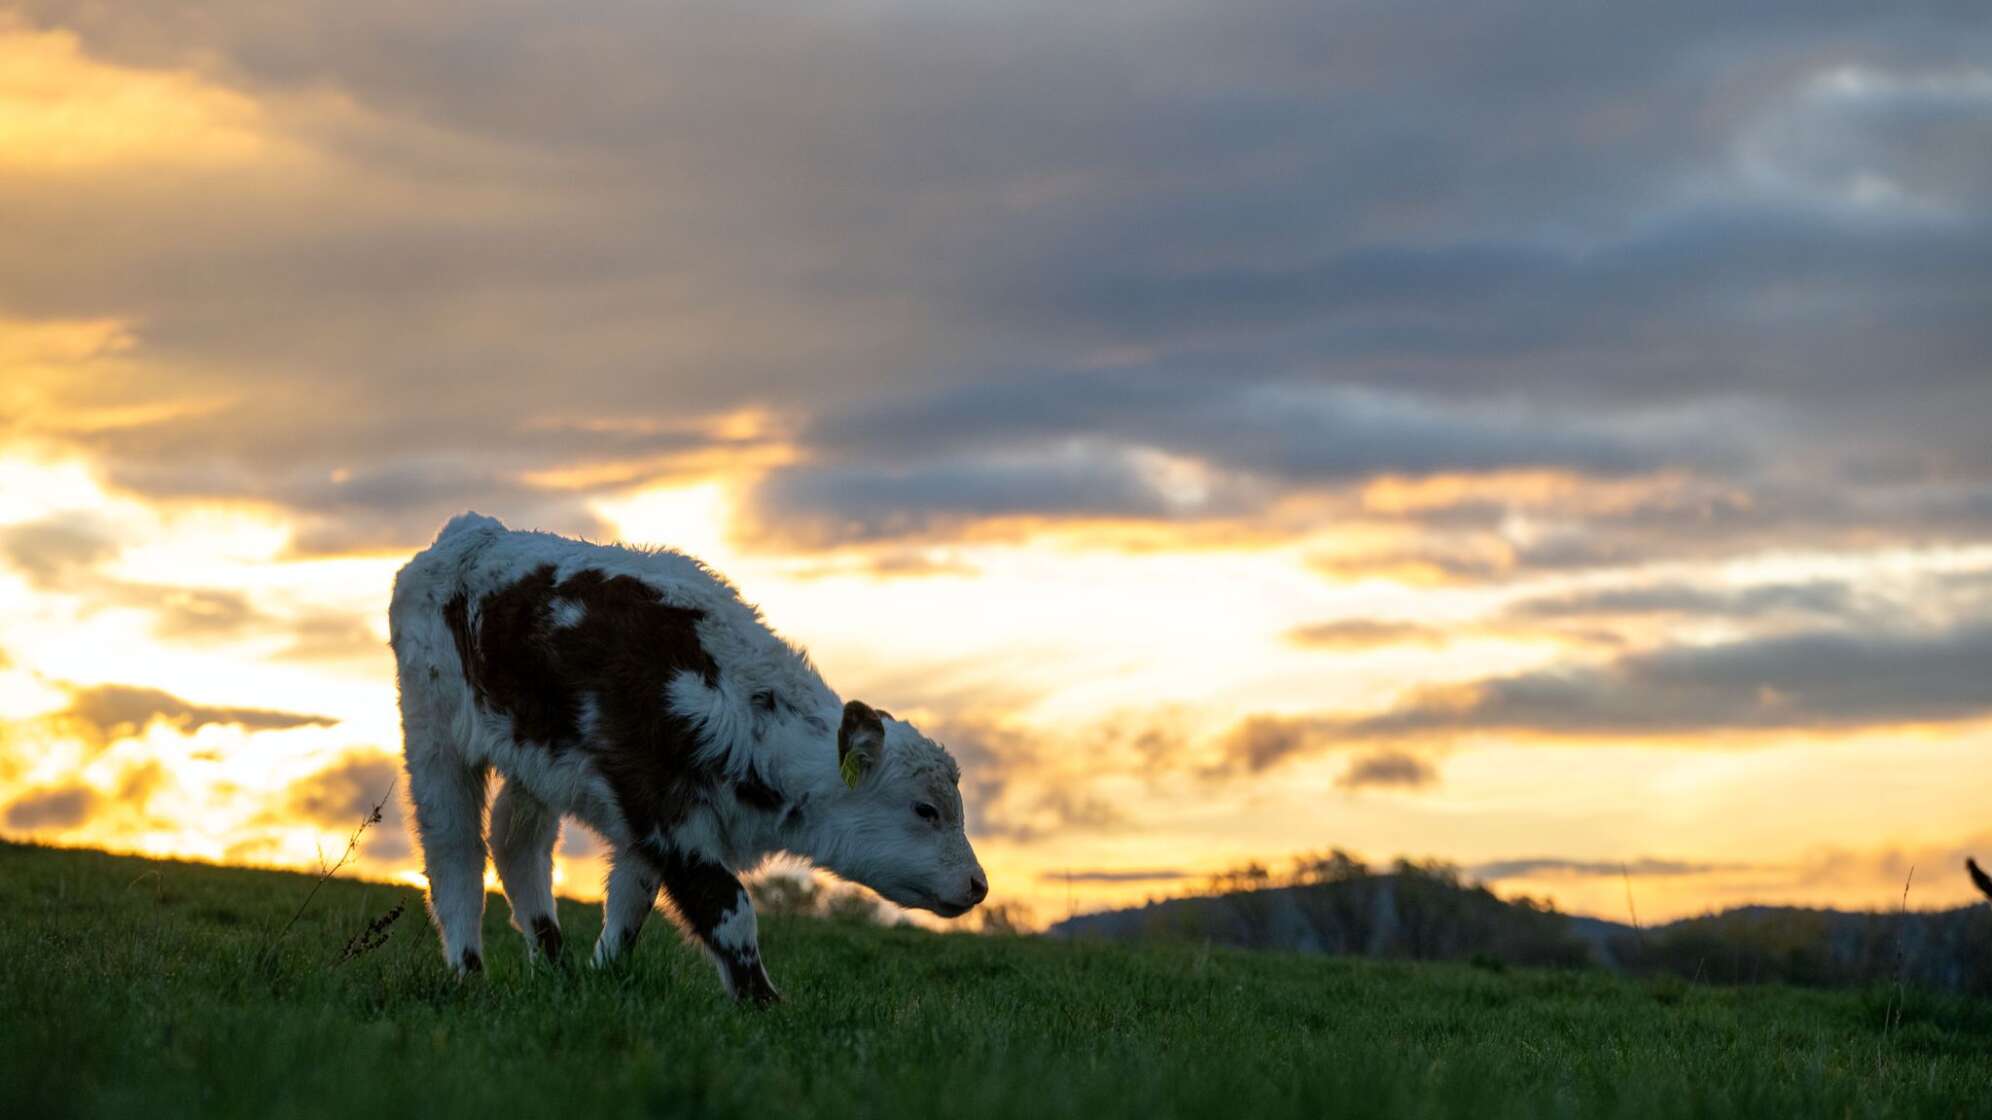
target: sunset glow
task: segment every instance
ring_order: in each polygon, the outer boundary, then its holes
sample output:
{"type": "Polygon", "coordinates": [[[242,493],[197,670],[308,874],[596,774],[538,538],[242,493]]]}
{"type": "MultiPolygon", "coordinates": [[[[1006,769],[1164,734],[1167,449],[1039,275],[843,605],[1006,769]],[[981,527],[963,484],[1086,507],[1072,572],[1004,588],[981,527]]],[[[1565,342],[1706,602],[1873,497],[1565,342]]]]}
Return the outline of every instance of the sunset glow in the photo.
{"type": "MultiPolygon", "coordinates": [[[[1470,876],[1580,912],[1653,921],[1748,902],[1891,907],[1915,867],[1914,907],[1964,903],[1963,856],[1992,846],[1992,83],[1969,36],[1929,36],[1914,20],[1779,35],[1775,65],[1725,41],[1725,24],[1672,27],[1618,79],[1520,91],[1467,55],[1426,61],[1422,88],[1380,61],[1410,29],[1384,5],[1313,48],[1215,32],[1187,11],[1154,15],[1145,52],[1209,51],[1179,89],[1128,79],[1126,14],[1033,8],[1014,17],[948,4],[904,14],[924,50],[880,58],[873,7],[781,10],[777,35],[745,13],[616,11],[584,30],[556,5],[525,4],[513,29],[456,43],[410,6],[338,5],[280,33],[247,5],[219,3],[200,20],[58,2],[0,26],[0,640],[0,829],[7,837],[235,863],[311,867],[334,857],[401,772],[386,606],[396,568],[464,508],[522,527],[679,548],[718,568],[813,657],[834,689],[920,723],[961,759],[971,832],[995,890],[1039,921],[1193,889],[1222,868],[1325,849],[1453,861],[1470,876]],[[1042,68],[1006,69],[984,51],[1034,50],[1042,68]]],[[[358,873],[419,882],[399,796],[359,850],[358,873]]],[[[556,856],[562,893],[598,896],[602,846],[571,823],[556,856]]]]}

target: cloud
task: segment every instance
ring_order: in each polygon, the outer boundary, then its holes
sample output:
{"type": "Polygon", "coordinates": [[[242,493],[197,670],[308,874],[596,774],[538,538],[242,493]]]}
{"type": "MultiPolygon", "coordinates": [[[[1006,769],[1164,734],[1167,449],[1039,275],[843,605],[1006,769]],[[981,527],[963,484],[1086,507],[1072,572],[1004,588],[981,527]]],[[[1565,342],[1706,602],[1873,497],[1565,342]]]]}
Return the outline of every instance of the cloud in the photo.
{"type": "Polygon", "coordinates": [[[1535,857],[1482,863],[1468,869],[1468,874],[1475,879],[1491,882],[1507,879],[1553,877],[1671,877],[1707,875],[1756,869],[1754,864],[1674,860],[1651,857],[1639,857],[1622,861],[1603,861],[1550,857],[1535,857]]]}
{"type": "Polygon", "coordinates": [[[1674,542],[1787,542],[1860,527],[1814,507],[1890,510],[1888,534],[1984,538],[1992,507],[1982,290],[1992,280],[1984,26],[1951,6],[1682,5],[1600,24],[1571,6],[1350,4],[1330,26],[1287,0],[1119,9],[1047,5],[764,12],[615,9],[577,36],[560,4],[528,1],[486,28],[373,0],[276,22],[233,0],[189,20],[58,0],[34,0],[1,46],[48,77],[48,104],[82,106],[116,127],[82,136],[37,102],[21,106],[38,151],[89,157],[9,169],[0,198],[20,233],[0,249],[0,309],[35,325],[124,317],[123,344],[24,365],[17,430],[86,449],[116,483],[154,497],[255,499],[289,513],[302,551],[409,548],[466,505],[563,531],[595,529],[587,492],[545,485],[546,472],[600,467],[620,485],[766,463],[716,420],[759,408],[797,441],[754,497],[759,525],[798,528],[796,544],[969,531],[988,518],[1118,516],[1163,522],[1274,509],[1281,497],[1376,475],[1553,466],[1594,477],[1690,468],[1750,493],[1749,516],[1617,539],[1599,522],[1523,558],[1541,564],[1638,557],[1674,542]],[[1028,465],[1077,440],[1093,458],[1057,471],[1028,465]],[[1034,60],[1027,72],[990,58],[993,39],[1034,60]]]}
{"type": "Polygon", "coordinates": [[[8,827],[25,830],[67,830],[83,824],[91,815],[101,800],[93,790],[80,784],[63,787],[34,791],[19,797],[6,808],[5,820],[8,827]]]}
{"type": "Polygon", "coordinates": [[[118,597],[149,606],[155,613],[153,633],[168,640],[199,640],[242,635],[265,618],[244,593],[221,589],[165,586],[147,587],[128,585],[118,597]]]}
{"type": "Polygon", "coordinates": [[[152,614],[152,633],[171,642],[204,643],[281,636],[288,642],[274,654],[285,659],[316,661],[342,661],[384,656],[387,644],[364,618],[352,614],[312,609],[289,615],[274,614],[245,594],[225,589],[111,582],[104,582],[96,591],[96,601],[140,608],[152,614]]]}
{"type": "Polygon", "coordinates": [[[917,397],[894,397],[823,419],[799,435],[812,459],[768,473],[750,496],[749,515],[764,534],[791,544],[834,544],[924,533],[985,519],[1021,516],[1179,520],[1256,514],[1294,487],[1343,483],[1378,475],[1557,467],[1612,475],[1693,455],[1692,449],[1647,447],[1580,421],[1483,405],[1469,412],[1369,390],[1094,374],[997,380],[917,397]]]}
{"type": "Polygon", "coordinates": [[[801,442],[830,452],[900,457],[1102,438],[1196,459],[1220,468],[1291,480],[1336,480],[1380,474],[1412,474],[1525,467],[1566,467],[1593,473],[1620,473],[1660,461],[1663,453],[1642,449],[1590,422],[1483,404],[1470,411],[1372,388],[1222,381],[1113,372],[1064,374],[999,379],[915,397],[896,397],[824,419],[801,433],[801,442]]]}
{"type": "Polygon", "coordinates": [[[1240,721],[1219,742],[1221,758],[1217,771],[1261,773],[1293,757],[1350,747],[1358,744],[1352,738],[1341,734],[1341,726],[1335,719],[1324,717],[1255,715],[1240,721]]]}
{"type": "MultiPolygon", "coordinates": [[[[95,515],[65,514],[0,528],[0,558],[22,573],[37,590],[80,595],[85,611],[114,606],[138,609],[150,615],[152,633],[167,641],[200,643],[288,633],[293,642],[278,655],[302,659],[339,660],[378,652],[384,645],[363,619],[315,610],[291,618],[271,614],[246,593],[232,589],[128,581],[103,574],[102,565],[120,552],[113,530],[95,515]]],[[[361,532],[357,526],[347,526],[342,532],[361,532]]]]}
{"type": "Polygon", "coordinates": [[[70,586],[97,566],[116,555],[119,549],[109,529],[93,517],[85,515],[64,515],[0,528],[0,553],[10,565],[27,577],[31,585],[41,590],[59,590],[70,586]]]}
{"type": "MultiPolygon", "coordinates": [[[[1963,721],[1992,714],[1992,696],[1982,684],[1992,677],[1992,628],[1973,623],[1935,631],[1803,631],[1703,645],[1677,645],[1620,654],[1599,663],[1574,663],[1508,676],[1415,689],[1400,704],[1373,716],[1347,716],[1335,713],[1248,716],[1215,739],[1216,759],[1201,770],[1208,777],[1261,774],[1294,759],[1371,748],[1382,742],[1434,746],[1468,733],[1492,731],[1571,738],[1690,737],[1722,732],[1844,730],[1895,724],[1963,721]]],[[[1428,760],[1402,749],[1385,749],[1353,760],[1338,785],[1425,785],[1438,776],[1428,760]]]]}
{"type": "MultiPolygon", "coordinates": [[[[1982,858],[1992,847],[1992,833],[1981,832],[1950,843],[1937,842],[1918,845],[1886,844],[1861,850],[1830,846],[1811,849],[1789,869],[1795,883],[1806,886],[1860,884],[1882,897],[1897,896],[1911,886],[1920,894],[1932,883],[1950,876],[1952,884],[1963,886],[1961,874],[1966,858],[1982,858]]],[[[1976,892],[1969,894],[1969,902],[1977,902],[1976,892]]]]}
{"type": "Polygon", "coordinates": [[[1970,625],[1928,634],[1811,632],[1698,646],[1677,646],[1623,655],[1598,666],[1568,666],[1425,690],[1383,715],[1314,726],[1314,735],[1369,739],[1494,730],[1557,735],[1641,736],[1736,731],[1840,728],[1967,719],[1992,713],[1992,696],[1983,685],[1992,675],[1992,627],[1970,625]]]}
{"type": "Polygon", "coordinates": [[[585,505],[584,495],[532,485],[521,477],[532,467],[562,464],[566,457],[550,452],[532,455],[530,432],[508,433],[501,451],[484,451],[443,462],[413,455],[386,464],[285,470],[275,465],[251,478],[236,479],[231,468],[208,464],[182,464],[166,448],[155,462],[114,464],[114,481],[156,498],[197,498],[220,492],[268,503],[290,513],[298,526],[292,547],[302,553],[397,549],[430,540],[447,518],[474,506],[499,511],[508,522],[599,540],[614,535],[585,505]]]}
{"type": "Polygon", "coordinates": [[[1406,644],[1429,646],[1443,646],[1448,640],[1447,630],[1410,622],[1358,618],[1338,620],[1299,626],[1287,631],[1285,636],[1289,642],[1303,647],[1336,650],[1356,650],[1406,644]]]}
{"type": "Polygon", "coordinates": [[[339,722],[331,717],[252,708],[210,706],[193,703],[157,689],[133,685],[111,684],[70,688],[71,701],[54,719],[99,746],[121,738],[139,735],[156,722],[187,733],[215,724],[237,726],[249,731],[290,729],[309,726],[331,726],[339,722]]]}
{"type": "Polygon", "coordinates": [[[1439,773],[1430,763],[1414,756],[1396,751],[1385,750],[1362,755],[1353,760],[1346,771],[1338,778],[1336,784],[1345,790],[1372,787],[1416,788],[1437,783],[1439,773]]]}
{"type": "Polygon", "coordinates": [[[154,794],[168,783],[170,777],[163,765],[155,760],[129,767],[120,777],[114,798],[118,802],[143,812],[154,794]]]}
{"type": "Polygon", "coordinates": [[[1125,457],[1111,453],[1038,461],[945,464],[909,470],[883,466],[838,467],[823,465],[775,471],[757,486],[748,515],[757,537],[791,546],[827,545],[922,535],[984,518],[1028,516],[1079,517],[1163,517],[1169,512],[1169,499],[1125,457]]]}
{"type": "Polygon", "coordinates": [[[292,642],[277,654],[281,657],[302,660],[342,660],[386,656],[387,644],[363,618],[344,614],[324,612],[311,614],[290,623],[287,628],[292,642]]]}
{"type": "Polygon", "coordinates": [[[1684,583],[1670,583],[1563,593],[1522,599],[1508,610],[1510,615],[1530,619],[1586,618],[1595,616],[1702,615],[1739,619],[1751,619],[1783,615],[1842,620],[1860,615],[1860,599],[1847,584],[1829,581],[1814,581],[1800,584],[1768,584],[1742,588],[1711,587],[1684,583]]]}
{"type": "Polygon", "coordinates": [[[1124,883],[1171,882],[1194,877],[1193,873],[1185,870],[1172,868],[1154,868],[1150,869],[1086,869],[1063,871],[1047,871],[1040,873],[1039,880],[1049,883],[1124,883]]]}
{"type": "Polygon", "coordinates": [[[924,731],[945,744],[962,768],[962,796],[971,837],[1028,844],[1049,836],[1112,831],[1127,827],[1130,819],[1119,805],[1087,788],[1094,774],[1065,765],[1055,744],[1047,744],[1041,736],[981,712],[965,711],[927,722],[924,731]]]}
{"type": "Polygon", "coordinates": [[[350,754],[338,763],[293,784],[287,792],[281,817],[295,818],[335,831],[352,830],[368,817],[376,804],[381,804],[382,820],[367,829],[360,851],[370,858],[384,860],[404,858],[412,852],[404,819],[403,798],[389,794],[406,786],[400,761],[388,756],[364,752],[350,754]]]}

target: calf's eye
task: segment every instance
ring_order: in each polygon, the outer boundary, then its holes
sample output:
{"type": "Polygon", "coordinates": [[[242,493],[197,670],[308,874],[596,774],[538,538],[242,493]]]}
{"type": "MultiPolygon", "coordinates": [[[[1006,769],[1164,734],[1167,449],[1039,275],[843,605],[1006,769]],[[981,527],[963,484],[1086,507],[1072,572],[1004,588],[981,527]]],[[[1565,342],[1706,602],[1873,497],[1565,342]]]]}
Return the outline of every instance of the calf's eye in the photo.
{"type": "Polygon", "coordinates": [[[930,823],[939,823],[939,811],[931,804],[921,802],[914,805],[914,812],[922,819],[930,823]]]}

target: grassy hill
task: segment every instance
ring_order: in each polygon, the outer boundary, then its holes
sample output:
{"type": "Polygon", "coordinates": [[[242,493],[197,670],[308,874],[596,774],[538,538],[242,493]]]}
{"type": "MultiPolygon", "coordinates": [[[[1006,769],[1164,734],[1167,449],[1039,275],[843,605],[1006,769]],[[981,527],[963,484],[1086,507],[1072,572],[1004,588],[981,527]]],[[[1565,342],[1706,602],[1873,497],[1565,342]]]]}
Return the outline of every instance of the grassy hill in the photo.
{"type": "MultiPolygon", "coordinates": [[[[1621,980],[1595,971],[1506,970],[1243,952],[1184,945],[1139,947],[931,933],[798,918],[768,921],[763,944],[788,1003],[762,1013],[727,1005],[707,964],[661,927],[615,972],[529,970],[495,896],[488,912],[488,974],[465,985],[445,975],[414,890],[346,881],[330,882],[272,952],[264,948],[310,890],[309,877],[0,844],[0,1117],[362,1115],[612,1117],[644,1115],[785,1116],[1635,1116],[1992,1115],[1992,1004],[1890,988],[1841,992],[1621,980]],[[352,935],[396,904],[407,908],[380,948],[335,965],[352,935]]],[[[587,945],[599,923],[593,906],[562,904],[570,945],[587,945]]]]}

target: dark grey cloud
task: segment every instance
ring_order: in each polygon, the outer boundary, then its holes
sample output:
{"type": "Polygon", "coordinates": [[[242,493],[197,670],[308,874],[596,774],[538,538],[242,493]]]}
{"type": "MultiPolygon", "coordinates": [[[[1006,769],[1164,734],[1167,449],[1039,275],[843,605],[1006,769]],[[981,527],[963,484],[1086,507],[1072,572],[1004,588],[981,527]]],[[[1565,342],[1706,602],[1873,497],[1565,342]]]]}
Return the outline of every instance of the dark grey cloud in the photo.
{"type": "Polygon", "coordinates": [[[1007,516],[1187,519],[1252,513],[1292,486],[1351,482],[1379,475],[1560,467],[1595,475],[1613,475],[1706,457],[1684,438],[1665,445],[1643,433],[1611,431],[1607,423],[1482,404],[1472,411],[1453,410],[1399,395],[1364,390],[1085,374],[993,380],[923,396],[897,396],[826,419],[801,433],[816,459],[770,472],[751,497],[750,515],[767,531],[810,544],[921,534],[941,525],[1007,516]],[[1191,490],[1167,481],[1163,461],[1197,463],[1202,475],[1191,490]]]}
{"type": "MultiPolygon", "coordinates": [[[[1282,494],[1374,475],[1548,466],[1604,476],[1683,466],[1722,479],[1751,498],[1684,538],[1706,549],[1897,536],[1984,539],[1992,518],[1992,453],[1979,430],[1992,402],[1983,362],[1992,340],[1992,104],[1982,81],[1992,28],[1971,3],[1683,5],[1607,15],[1576,3],[1353,3],[1333,13],[1285,0],[1130,8],[1058,5],[747,9],[610,4],[581,28],[551,1],[477,13],[366,0],[273,18],[238,0],[159,10],[28,0],[24,21],[75,29],[91,55],[123,65],[188,69],[261,99],[271,127],[315,153],[306,167],[110,175],[83,188],[9,175],[0,192],[16,233],[0,251],[0,311],[20,317],[135,315],[138,366],[42,387],[57,405],[200,403],[178,419],[83,439],[123,485],[151,494],[258,497],[301,514],[303,549],[409,547],[465,505],[556,528],[591,528],[584,493],[537,488],[530,472],[574,461],[623,463],[632,479],[672,470],[673,456],[732,450],[697,422],[732,408],[762,407],[798,424],[805,461],[768,480],[755,516],[782,525],[807,515],[816,541],[942,531],[992,516],[1247,516],[1282,494]],[[1150,450],[1202,463],[1221,485],[1190,501],[1137,470],[1097,466],[1150,450]],[[1100,449],[1091,478],[1019,465],[1075,440],[1100,449]]],[[[1619,563],[1672,540],[1662,528],[1593,521],[1523,560],[1544,565],[1619,563]]]]}
{"type": "Polygon", "coordinates": [[[1506,879],[1547,876],[1593,877],[1669,877],[1702,875],[1752,870],[1757,864],[1676,860],[1651,857],[1642,857],[1621,861],[1584,860],[1556,857],[1536,857],[1489,862],[1469,868],[1467,873],[1475,879],[1491,882],[1506,879]]]}
{"type": "MultiPolygon", "coordinates": [[[[1711,477],[1678,478],[1645,494],[1603,504],[1576,492],[1545,498],[1517,494],[1504,499],[1478,494],[1401,511],[1351,511],[1369,524],[1397,530],[1405,539],[1370,551],[1314,558],[1315,567],[1330,578],[1351,578],[1382,569],[1412,567],[1453,583],[1495,583],[1524,577],[1588,573],[1667,562],[1721,559],[1770,551],[1871,549],[1883,542],[1904,547],[1974,545],[1992,537],[1992,483],[1960,482],[1916,475],[1825,486],[1783,481],[1748,483],[1711,477]]],[[[1769,610],[1771,604],[1737,598],[1733,608],[1769,610]]],[[[1870,606],[1859,596],[1852,596],[1855,610],[1870,606]]],[[[1794,596],[1786,602],[1795,615],[1801,603],[1794,596]]]]}
{"type": "Polygon", "coordinates": [[[1769,584],[1738,588],[1713,587],[1679,582],[1562,593],[1522,599],[1507,611],[1513,616],[1531,620],[1656,615],[1706,615],[1748,620],[1774,616],[1793,616],[1830,619],[1850,619],[1862,614],[1862,601],[1855,589],[1844,583],[1823,580],[1796,584],[1769,584]]]}
{"type": "Polygon", "coordinates": [[[908,471],[882,466],[782,468],[759,486],[747,515],[756,535],[790,544],[821,545],[925,535],[983,518],[1026,516],[1104,516],[1165,517],[1170,511],[1166,495],[1122,458],[1110,457],[1061,461],[949,464],[908,471]]]}
{"type": "Polygon", "coordinates": [[[138,463],[127,447],[112,480],[160,498],[193,497],[220,492],[269,503],[292,513],[300,524],[292,547],[306,553],[392,548],[431,539],[449,517],[473,507],[500,511],[509,523],[604,540],[612,531],[584,507],[582,493],[537,488],[519,480],[520,473],[535,466],[552,466],[571,453],[543,448],[535,455],[528,442],[507,434],[500,450],[469,452],[463,459],[437,461],[409,456],[377,464],[261,473],[252,478],[238,478],[235,465],[211,462],[182,463],[178,454],[167,450],[148,463],[138,463]]]}
{"type": "Polygon", "coordinates": [[[1700,646],[1677,646],[1623,655],[1600,666],[1569,666],[1495,678],[1421,695],[1380,716],[1313,727],[1313,734],[1361,739],[1497,730],[1567,735],[1631,736],[1732,731],[1853,728],[1903,722],[1942,722],[1992,714],[1992,627],[1975,624],[1932,633],[1810,632],[1700,646]]]}
{"type": "Polygon", "coordinates": [[[1217,466],[1288,480],[1338,480],[1384,473],[1417,474],[1519,467],[1565,466],[1596,473],[1616,473],[1687,456],[1687,448],[1644,449],[1587,421],[1481,404],[1468,413],[1385,392],[1345,387],[1236,383],[1224,380],[1067,374],[1003,378],[920,397],[888,399],[868,409],[832,417],[804,431],[804,440],[827,451],[899,457],[1097,437],[1193,457],[1217,466]]]}
{"type": "Polygon", "coordinates": [[[1425,785],[1439,776],[1426,752],[1461,734],[1490,731],[1600,739],[1761,731],[1841,731],[1893,724],[1950,722],[1992,716],[1992,628],[1976,622],[1934,631],[1804,630],[1698,646],[1677,645],[1620,654],[1599,663],[1579,663],[1415,691],[1399,705],[1372,717],[1348,717],[1330,713],[1249,716],[1214,740],[1215,758],[1200,770],[1204,777],[1262,774],[1294,759],[1357,751],[1339,785],[1425,785]]]}
{"type": "Polygon", "coordinates": [[[5,814],[7,827],[26,830],[50,829],[57,830],[73,828],[85,822],[101,801],[98,795],[87,787],[76,785],[30,792],[10,803],[5,814]]]}
{"type": "Polygon", "coordinates": [[[187,733],[212,724],[239,726],[248,730],[282,730],[308,726],[330,726],[339,722],[331,717],[245,707],[221,707],[196,704],[155,688],[116,684],[71,688],[71,701],[55,718],[97,744],[142,734],[152,723],[162,723],[187,733]]]}

